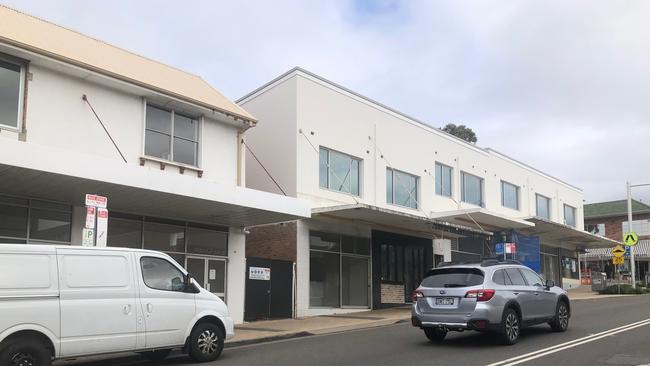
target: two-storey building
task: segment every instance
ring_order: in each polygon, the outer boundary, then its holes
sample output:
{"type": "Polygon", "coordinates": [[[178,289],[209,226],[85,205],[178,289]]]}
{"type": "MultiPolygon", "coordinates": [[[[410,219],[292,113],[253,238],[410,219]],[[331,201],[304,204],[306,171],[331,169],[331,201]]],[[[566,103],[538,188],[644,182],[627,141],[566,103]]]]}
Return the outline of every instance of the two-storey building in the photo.
{"type": "Polygon", "coordinates": [[[198,77],[37,18],[0,6],[0,243],[52,243],[80,245],[85,219],[84,197],[87,192],[108,197],[108,245],[159,250],[168,253],[191,272],[201,284],[227,301],[235,321],[243,321],[245,278],[245,227],[310,216],[309,205],[296,199],[243,187],[244,154],[240,142],[242,133],[258,124],[256,119],[198,77]]]}
{"type": "Polygon", "coordinates": [[[486,149],[466,142],[402,113],[300,68],[295,68],[240,99],[239,104],[259,118],[261,126],[247,133],[246,140],[252,158],[259,160],[260,164],[248,160],[246,172],[248,187],[306,199],[312,203],[312,218],[301,220],[294,224],[254,230],[248,239],[247,257],[292,260],[296,262],[296,312],[298,316],[365,309],[410,302],[411,291],[418,286],[426,270],[441,261],[468,261],[496,255],[517,259],[566,287],[577,285],[579,276],[577,252],[593,246],[609,246],[613,242],[583,231],[583,195],[580,189],[492,149],[486,149]]]}

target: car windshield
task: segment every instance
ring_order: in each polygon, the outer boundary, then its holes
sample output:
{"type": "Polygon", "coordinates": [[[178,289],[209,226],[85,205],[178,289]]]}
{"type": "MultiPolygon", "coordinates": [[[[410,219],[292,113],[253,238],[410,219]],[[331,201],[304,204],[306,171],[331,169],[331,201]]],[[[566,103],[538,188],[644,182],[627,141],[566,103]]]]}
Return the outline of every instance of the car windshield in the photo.
{"type": "Polygon", "coordinates": [[[422,283],[423,287],[439,288],[468,287],[479,285],[483,283],[484,279],[484,275],[481,270],[474,268],[441,268],[429,271],[422,283]]]}

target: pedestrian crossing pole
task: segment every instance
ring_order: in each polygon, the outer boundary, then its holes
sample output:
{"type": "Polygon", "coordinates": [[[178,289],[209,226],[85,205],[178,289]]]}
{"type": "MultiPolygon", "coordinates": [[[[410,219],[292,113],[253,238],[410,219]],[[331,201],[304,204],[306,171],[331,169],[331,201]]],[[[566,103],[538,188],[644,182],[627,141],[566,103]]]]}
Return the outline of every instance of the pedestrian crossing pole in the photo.
{"type": "MultiPolygon", "coordinates": [[[[632,232],[632,211],[631,190],[631,186],[630,181],[626,182],[627,186],[627,197],[628,219],[628,232],[632,232]]],[[[636,289],[636,276],[635,259],[634,248],[630,246],[630,261],[632,281],[632,287],[636,289]]]]}

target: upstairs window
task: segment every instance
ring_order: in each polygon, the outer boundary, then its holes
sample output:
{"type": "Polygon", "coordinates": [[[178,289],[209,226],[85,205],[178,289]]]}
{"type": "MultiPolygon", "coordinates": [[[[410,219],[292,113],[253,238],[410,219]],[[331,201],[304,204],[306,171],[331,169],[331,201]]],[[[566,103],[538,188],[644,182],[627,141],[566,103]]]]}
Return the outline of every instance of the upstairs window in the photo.
{"type": "Polygon", "coordinates": [[[172,110],[167,110],[149,105],[147,105],[146,112],[145,155],[151,156],[192,166],[198,166],[199,132],[199,123],[198,119],[182,115],[177,113],[172,110]]]}
{"type": "Polygon", "coordinates": [[[331,190],[350,194],[355,196],[359,196],[360,188],[360,159],[338,152],[321,147],[319,153],[319,187],[331,190]]]}
{"type": "Polygon", "coordinates": [[[544,218],[550,220],[551,205],[550,198],[544,196],[539,194],[536,194],[536,216],[542,218],[544,218]]]}
{"type": "Polygon", "coordinates": [[[564,223],[567,225],[571,226],[576,227],[576,208],[573,207],[565,204],[564,207],[564,223]]]}
{"type": "Polygon", "coordinates": [[[468,173],[462,172],[461,175],[461,201],[472,204],[477,206],[484,207],[483,192],[483,178],[478,177],[468,173]]]}
{"type": "Polygon", "coordinates": [[[452,168],[446,165],[439,163],[435,163],[435,190],[437,195],[449,197],[453,196],[452,195],[452,168]]]}
{"type": "Polygon", "coordinates": [[[14,129],[18,129],[20,117],[21,93],[22,89],[21,84],[21,66],[19,65],[7,62],[0,59],[0,126],[5,126],[14,129]]]}
{"type": "Polygon", "coordinates": [[[417,209],[418,207],[417,198],[418,192],[418,176],[413,175],[396,170],[388,168],[386,173],[387,181],[387,188],[386,195],[387,203],[417,209]]]}
{"type": "Polygon", "coordinates": [[[516,210],[519,210],[519,194],[520,188],[517,186],[507,182],[501,180],[501,196],[502,206],[516,210]]]}

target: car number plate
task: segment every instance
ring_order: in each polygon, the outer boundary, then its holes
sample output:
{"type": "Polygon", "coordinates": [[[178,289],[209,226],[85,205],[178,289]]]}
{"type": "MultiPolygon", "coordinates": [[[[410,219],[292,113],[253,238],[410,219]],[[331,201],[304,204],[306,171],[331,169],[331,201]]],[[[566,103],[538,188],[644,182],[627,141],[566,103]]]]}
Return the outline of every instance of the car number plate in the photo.
{"type": "Polygon", "coordinates": [[[453,305],[454,303],[454,298],[452,297],[437,297],[435,301],[436,305],[453,305]]]}

